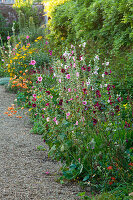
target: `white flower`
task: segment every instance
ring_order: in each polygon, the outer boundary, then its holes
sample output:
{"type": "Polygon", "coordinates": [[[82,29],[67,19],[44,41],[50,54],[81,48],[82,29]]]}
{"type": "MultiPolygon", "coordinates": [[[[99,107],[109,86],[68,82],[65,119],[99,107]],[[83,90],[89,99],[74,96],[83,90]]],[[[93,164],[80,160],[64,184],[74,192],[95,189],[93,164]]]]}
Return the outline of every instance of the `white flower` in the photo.
{"type": "Polygon", "coordinates": [[[102,74],[103,79],[104,78],[104,74],[102,74]]]}
{"type": "Polygon", "coordinates": [[[107,87],[107,84],[104,84],[105,87],[107,87]]]}
{"type": "Polygon", "coordinates": [[[83,45],[84,48],[86,46],[86,42],[84,42],[83,45]]]}
{"type": "Polygon", "coordinates": [[[100,88],[102,88],[103,87],[100,83],[100,88]]]}
{"type": "Polygon", "coordinates": [[[110,65],[109,64],[109,62],[106,62],[106,66],[110,65]]]}

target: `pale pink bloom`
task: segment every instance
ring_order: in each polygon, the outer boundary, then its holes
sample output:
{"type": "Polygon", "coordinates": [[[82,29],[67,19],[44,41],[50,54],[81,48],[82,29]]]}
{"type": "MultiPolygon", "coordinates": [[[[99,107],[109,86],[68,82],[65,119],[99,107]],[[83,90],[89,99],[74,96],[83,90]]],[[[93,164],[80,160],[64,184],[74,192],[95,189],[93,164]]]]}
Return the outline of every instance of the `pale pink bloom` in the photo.
{"type": "Polygon", "coordinates": [[[58,121],[56,121],[56,125],[58,125],[58,121]]]}
{"type": "Polygon", "coordinates": [[[10,38],[10,36],[7,36],[7,40],[11,39],[10,38]]]}
{"type": "Polygon", "coordinates": [[[68,79],[70,79],[70,74],[67,74],[66,77],[68,79]]]}
{"type": "Polygon", "coordinates": [[[97,55],[96,54],[95,59],[99,60],[99,56],[97,55]]]}
{"type": "Polygon", "coordinates": [[[13,47],[13,52],[15,50],[13,47]]]}
{"type": "Polygon", "coordinates": [[[106,62],[106,66],[110,65],[109,64],[109,62],[106,62]]]}
{"type": "Polygon", "coordinates": [[[80,158],[78,159],[79,161],[80,163],[80,158]]]}
{"type": "Polygon", "coordinates": [[[90,86],[90,82],[86,82],[87,87],[89,84],[90,86]]]}
{"type": "Polygon", "coordinates": [[[29,39],[29,36],[27,34],[26,39],[29,39]]]}
{"type": "Polygon", "coordinates": [[[36,112],[35,117],[37,114],[36,112]]]}
{"type": "Polygon", "coordinates": [[[82,102],[84,106],[85,105],[88,103],[85,101],[82,102]]]}
{"type": "Polygon", "coordinates": [[[38,77],[38,81],[42,82],[40,81],[42,81],[42,77],[40,77],[42,76],[38,77]]]}
{"type": "Polygon", "coordinates": [[[102,74],[103,79],[104,78],[104,74],[102,74]]]}
{"type": "Polygon", "coordinates": [[[33,97],[36,97],[36,94],[33,94],[33,97]]]}
{"type": "Polygon", "coordinates": [[[83,45],[84,48],[86,46],[86,42],[84,42],[83,45]]]}
{"type": "Polygon", "coordinates": [[[76,72],[76,76],[79,77],[79,72],[76,72]]]}
{"type": "Polygon", "coordinates": [[[66,113],[67,118],[69,115],[70,117],[70,112],[66,113]]]}
{"type": "Polygon", "coordinates": [[[74,69],[76,67],[76,63],[74,63],[73,65],[74,69]]]}
{"type": "Polygon", "coordinates": [[[72,55],[74,53],[73,49],[72,51],[72,55]]]}
{"type": "Polygon", "coordinates": [[[28,64],[31,65],[35,65],[36,63],[36,61],[34,60],[30,60],[32,61],[28,64]]]}
{"type": "Polygon", "coordinates": [[[68,92],[71,92],[71,88],[68,88],[68,92]]]}
{"type": "Polygon", "coordinates": [[[53,97],[54,96],[50,96],[51,100],[53,97]]]}
{"type": "Polygon", "coordinates": [[[46,108],[43,108],[43,110],[46,110],[46,108]]]}
{"type": "Polygon", "coordinates": [[[44,172],[47,174],[51,173],[47,171],[48,172],[44,172]]]}
{"type": "Polygon", "coordinates": [[[76,91],[76,89],[73,90],[76,91]]]}
{"type": "Polygon", "coordinates": [[[71,43],[71,48],[73,48],[74,47],[71,43]]]}
{"type": "Polygon", "coordinates": [[[78,125],[78,121],[76,121],[75,125],[78,125]]]}
{"type": "Polygon", "coordinates": [[[104,63],[101,64],[104,65],[104,63]]]}
{"type": "Polygon", "coordinates": [[[75,62],[75,58],[73,57],[74,62],[75,62]]]}
{"type": "Polygon", "coordinates": [[[59,79],[59,83],[61,83],[61,79],[59,79]]]}
{"type": "Polygon", "coordinates": [[[50,120],[49,116],[48,118],[47,116],[46,121],[49,122],[50,120]]]}

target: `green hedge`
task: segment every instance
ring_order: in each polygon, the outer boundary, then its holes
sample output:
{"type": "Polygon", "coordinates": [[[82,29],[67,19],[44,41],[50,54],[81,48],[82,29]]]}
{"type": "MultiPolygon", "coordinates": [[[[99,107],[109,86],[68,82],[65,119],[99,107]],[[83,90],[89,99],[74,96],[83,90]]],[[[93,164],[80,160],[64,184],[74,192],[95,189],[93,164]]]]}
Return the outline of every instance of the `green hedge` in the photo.
{"type": "Polygon", "coordinates": [[[101,56],[105,58],[109,59],[114,73],[114,83],[118,83],[116,88],[126,96],[129,94],[128,93],[132,94],[131,86],[133,82],[131,73],[133,65],[132,46],[131,47],[133,34],[132,30],[133,24],[133,9],[131,0],[71,0],[59,6],[58,5],[52,15],[50,26],[50,32],[49,37],[54,43],[56,49],[60,48],[61,46],[76,42],[81,41],[81,37],[85,41],[87,41],[86,53],[88,53],[88,56],[94,56],[95,53],[100,52],[101,56]]]}

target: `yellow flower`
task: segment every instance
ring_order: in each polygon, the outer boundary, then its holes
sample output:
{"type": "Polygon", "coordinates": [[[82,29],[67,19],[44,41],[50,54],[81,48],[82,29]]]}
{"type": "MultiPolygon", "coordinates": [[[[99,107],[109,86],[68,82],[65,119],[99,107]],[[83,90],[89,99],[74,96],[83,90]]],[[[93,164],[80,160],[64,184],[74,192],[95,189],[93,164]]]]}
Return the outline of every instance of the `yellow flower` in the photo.
{"type": "Polygon", "coordinates": [[[31,111],[33,109],[31,108],[28,110],[31,111]]]}

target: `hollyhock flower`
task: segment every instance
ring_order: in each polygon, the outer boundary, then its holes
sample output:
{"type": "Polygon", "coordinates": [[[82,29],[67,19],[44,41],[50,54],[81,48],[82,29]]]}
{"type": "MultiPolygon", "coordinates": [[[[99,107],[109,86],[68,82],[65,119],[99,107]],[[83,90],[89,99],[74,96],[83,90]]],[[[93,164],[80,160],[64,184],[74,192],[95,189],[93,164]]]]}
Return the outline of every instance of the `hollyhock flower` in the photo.
{"type": "Polygon", "coordinates": [[[48,55],[52,55],[52,50],[49,50],[49,52],[50,54],[48,55]]]}
{"type": "Polygon", "coordinates": [[[71,88],[68,88],[68,92],[71,92],[71,88]]]}
{"type": "Polygon", "coordinates": [[[49,106],[49,103],[46,103],[45,106],[49,106]]]}
{"type": "Polygon", "coordinates": [[[83,59],[82,55],[78,57],[80,58],[79,59],[82,61],[83,59]]]}
{"type": "Polygon", "coordinates": [[[105,75],[108,75],[108,72],[105,72],[105,75]]]}
{"type": "Polygon", "coordinates": [[[102,74],[103,79],[104,78],[104,74],[102,74]]]}
{"type": "Polygon", "coordinates": [[[49,173],[51,173],[47,171],[47,172],[44,173],[48,175],[49,173]]]}
{"type": "Polygon", "coordinates": [[[34,60],[30,60],[32,61],[28,64],[31,65],[35,65],[36,63],[36,61],[34,60]]]}
{"type": "Polygon", "coordinates": [[[54,96],[50,96],[51,100],[53,97],[54,96]]]}
{"type": "Polygon", "coordinates": [[[29,39],[29,36],[27,34],[26,39],[29,39]]]}
{"type": "Polygon", "coordinates": [[[84,106],[85,105],[88,103],[85,101],[82,102],[84,106]]]}
{"type": "Polygon", "coordinates": [[[67,74],[66,77],[68,79],[70,79],[70,74],[67,74]]]}
{"type": "Polygon", "coordinates": [[[69,115],[70,117],[70,112],[66,113],[67,118],[69,115]]]}
{"type": "Polygon", "coordinates": [[[91,67],[88,67],[87,70],[89,73],[91,71],[91,67]]]}
{"type": "Polygon", "coordinates": [[[48,41],[46,41],[45,43],[47,46],[48,42],[48,41]]]}
{"type": "Polygon", "coordinates": [[[97,55],[96,54],[95,59],[99,60],[99,56],[97,55]]]}
{"type": "Polygon", "coordinates": [[[76,91],[76,89],[73,90],[76,91]]]}
{"type": "Polygon", "coordinates": [[[46,91],[47,94],[50,95],[50,91],[46,91]]]}
{"type": "Polygon", "coordinates": [[[41,82],[42,81],[42,77],[40,77],[42,76],[38,77],[38,81],[41,82]]]}
{"type": "Polygon", "coordinates": [[[43,110],[46,110],[46,108],[43,108],[43,110]]]}
{"type": "Polygon", "coordinates": [[[32,100],[32,101],[36,101],[36,100],[35,96],[32,100]]]}
{"type": "Polygon", "coordinates": [[[73,60],[75,63],[75,58],[73,56],[73,60]]]}
{"type": "Polygon", "coordinates": [[[75,125],[78,125],[78,121],[76,121],[75,125]]]}
{"type": "Polygon", "coordinates": [[[32,104],[32,107],[36,107],[36,104],[32,104]]]}
{"type": "Polygon", "coordinates": [[[65,69],[62,68],[61,71],[63,73],[65,73],[65,69]]]}
{"type": "Polygon", "coordinates": [[[109,84],[107,87],[108,92],[109,91],[111,86],[109,84]]]}
{"type": "Polygon", "coordinates": [[[85,68],[87,67],[83,66],[82,65],[81,70],[85,71],[87,69],[85,68]]]}
{"type": "Polygon", "coordinates": [[[59,83],[61,83],[61,79],[59,79],[59,83]]]}
{"type": "Polygon", "coordinates": [[[97,121],[94,117],[93,120],[93,125],[96,125],[97,121]]]}
{"type": "Polygon", "coordinates": [[[69,100],[69,101],[74,99],[72,98],[70,99],[69,100]]]}
{"type": "Polygon", "coordinates": [[[56,117],[52,120],[55,122],[56,122],[56,117]]]}
{"type": "Polygon", "coordinates": [[[7,36],[7,40],[11,39],[10,38],[10,36],[7,36]]]}
{"type": "Polygon", "coordinates": [[[43,113],[42,118],[44,118],[44,114],[43,113]]]}
{"type": "Polygon", "coordinates": [[[34,97],[36,97],[36,94],[31,95],[34,97]]]}
{"type": "Polygon", "coordinates": [[[109,170],[112,170],[113,168],[114,167],[110,166],[106,168],[109,170]]]}
{"type": "Polygon", "coordinates": [[[47,116],[46,121],[49,122],[50,120],[49,116],[48,118],[47,116]]]}
{"type": "Polygon", "coordinates": [[[76,76],[79,77],[79,72],[76,72],[76,76]]]}
{"type": "Polygon", "coordinates": [[[73,65],[74,69],[76,67],[76,63],[74,63],[73,65]]]}
{"type": "Polygon", "coordinates": [[[83,90],[84,94],[87,94],[87,89],[85,88],[81,89],[83,90]]]}
{"type": "Polygon", "coordinates": [[[56,125],[58,125],[58,121],[57,120],[55,121],[56,125]]]}
{"type": "Polygon", "coordinates": [[[109,62],[106,62],[106,66],[110,65],[109,64],[109,62]]]}
{"type": "Polygon", "coordinates": [[[59,102],[59,105],[62,105],[63,100],[62,98],[59,102]]]}

